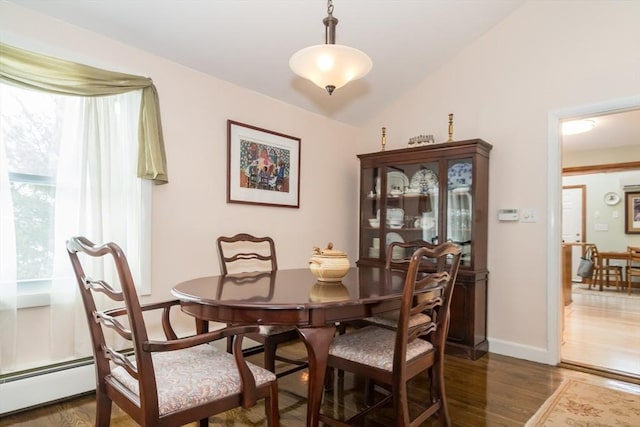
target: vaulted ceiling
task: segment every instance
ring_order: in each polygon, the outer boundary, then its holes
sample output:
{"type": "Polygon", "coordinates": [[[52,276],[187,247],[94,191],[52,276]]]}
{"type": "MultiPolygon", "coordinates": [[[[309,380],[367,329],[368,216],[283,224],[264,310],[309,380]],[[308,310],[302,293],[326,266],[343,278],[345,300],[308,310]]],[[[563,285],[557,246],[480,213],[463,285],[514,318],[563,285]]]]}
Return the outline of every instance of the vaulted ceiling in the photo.
{"type": "Polygon", "coordinates": [[[327,14],[327,0],[91,0],[11,0],[11,2],[150,52],[235,84],[334,119],[354,125],[360,124],[383,106],[419,83],[428,75],[519,7],[525,0],[334,0],[334,15],[339,21],[336,30],[336,43],[351,46],[366,52],[373,60],[373,69],[367,76],[335,91],[332,97],[309,81],[296,76],[288,67],[289,56],[303,47],[324,43],[325,29],[322,20],[327,14]]]}
{"type": "MultiPolygon", "coordinates": [[[[289,69],[288,62],[291,54],[304,47],[324,43],[324,26],[321,21],[327,14],[327,0],[91,0],[9,0],[16,4],[144,50],[221,79],[307,110],[350,124],[359,125],[381,108],[425,79],[427,75],[445,63],[523,4],[521,0],[334,0],[334,15],[339,21],[336,30],[336,43],[348,45],[366,52],[373,60],[373,69],[368,75],[337,90],[330,97],[324,90],[297,76],[289,69]]],[[[602,115],[595,118],[596,127],[591,133],[563,137],[563,149],[569,151],[636,144],[640,141],[640,110],[622,113],[602,115]]]]}

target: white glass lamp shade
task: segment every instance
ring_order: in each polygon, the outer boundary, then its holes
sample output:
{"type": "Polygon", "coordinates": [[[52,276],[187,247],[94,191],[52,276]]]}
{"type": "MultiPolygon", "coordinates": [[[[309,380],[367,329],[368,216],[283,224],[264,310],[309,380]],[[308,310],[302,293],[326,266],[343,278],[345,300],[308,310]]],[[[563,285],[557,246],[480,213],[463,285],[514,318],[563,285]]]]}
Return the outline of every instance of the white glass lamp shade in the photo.
{"type": "Polygon", "coordinates": [[[305,48],[293,54],[289,62],[290,67],[294,73],[313,82],[320,87],[326,89],[330,92],[366,75],[372,69],[372,61],[367,55],[359,50],[344,45],[332,44],[323,44],[305,48]]]}

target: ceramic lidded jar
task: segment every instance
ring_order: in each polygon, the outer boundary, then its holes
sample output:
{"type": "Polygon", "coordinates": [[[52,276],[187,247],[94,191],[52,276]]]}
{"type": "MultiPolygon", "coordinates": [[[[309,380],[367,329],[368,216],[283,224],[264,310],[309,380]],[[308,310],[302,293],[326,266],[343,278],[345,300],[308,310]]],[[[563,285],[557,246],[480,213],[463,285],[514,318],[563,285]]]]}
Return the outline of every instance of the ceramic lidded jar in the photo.
{"type": "Polygon", "coordinates": [[[324,250],[314,247],[314,253],[309,261],[309,268],[318,281],[327,282],[339,282],[347,273],[350,267],[348,258],[345,252],[339,251],[333,249],[333,244],[330,242],[324,250]]]}

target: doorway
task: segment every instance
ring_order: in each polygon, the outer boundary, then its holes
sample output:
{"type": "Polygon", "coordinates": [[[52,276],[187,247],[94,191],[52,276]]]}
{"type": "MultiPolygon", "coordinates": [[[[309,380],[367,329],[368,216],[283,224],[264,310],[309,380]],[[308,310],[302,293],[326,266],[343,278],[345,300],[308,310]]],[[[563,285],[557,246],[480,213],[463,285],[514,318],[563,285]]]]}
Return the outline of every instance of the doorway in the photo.
{"type": "MultiPolygon", "coordinates": [[[[596,293],[586,299],[582,295],[575,297],[572,306],[560,308],[561,318],[574,327],[568,329],[576,334],[568,347],[564,341],[559,342],[560,361],[608,375],[618,375],[627,376],[640,381],[640,352],[629,352],[625,344],[629,345],[630,334],[637,334],[637,329],[633,328],[634,322],[640,321],[640,298],[634,306],[627,301],[618,306],[612,299],[606,300],[596,293]],[[627,327],[619,322],[629,322],[627,327]]],[[[578,194],[581,190],[576,186],[562,186],[561,204],[558,210],[562,218],[560,234],[563,242],[574,242],[573,255],[573,277],[582,248],[579,244],[590,240],[586,235],[586,228],[576,222],[578,217],[586,218],[584,212],[580,215],[578,194]]],[[[599,110],[595,107],[590,111],[582,112],[578,115],[569,114],[557,116],[558,123],[577,117],[583,118],[596,116],[607,117],[629,111],[640,107],[640,100],[636,99],[624,108],[603,109],[599,110]]],[[[601,219],[594,224],[593,217],[587,230],[608,231],[594,226],[603,226],[607,222],[601,219]]],[[[558,133],[557,140],[561,153],[565,139],[558,133]]],[[[627,240],[610,250],[626,250],[627,240]]],[[[626,164],[640,164],[640,158],[630,158],[626,164]]],[[[595,232],[591,238],[602,237],[601,233],[595,232]]],[[[607,138],[608,144],[614,144],[615,138],[607,138]]],[[[595,169],[609,165],[599,165],[595,161],[595,169]]],[[[617,186],[615,190],[623,195],[623,190],[617,186]]],[[[558,165],[561,171],[564,164],[564,156],[562,164],[558,165]]],[[[586,149],[598,150],[597,146],[586,149]]],[[[561,340],[566,337],[560,332],[561,340]]],[[[602,212],[595,212],[596,218],[602,212]]],[[[562,183],[562,172],[559,179],[562,183]]],[[[580,278],[572,277],[573,281],[580,278]]]]}

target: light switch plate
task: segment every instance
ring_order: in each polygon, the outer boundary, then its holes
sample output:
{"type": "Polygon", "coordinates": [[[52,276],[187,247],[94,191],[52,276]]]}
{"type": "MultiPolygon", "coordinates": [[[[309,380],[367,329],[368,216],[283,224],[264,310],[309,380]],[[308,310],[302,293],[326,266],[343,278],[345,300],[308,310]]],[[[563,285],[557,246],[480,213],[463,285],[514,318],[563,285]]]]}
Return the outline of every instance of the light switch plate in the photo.
{"type": "Polygon", "coordinates": [[[535,209],[529,208],[524,208],[520,211],[521,213],[520,218],[521,222],[537,222],[537,213],[535,209]]]}
{"type": "Polygon", "coordinates": [[[609,230],[608,223],[595,223],[594,226],[594,230],[597,231],[607,231],[609,230]]]}

